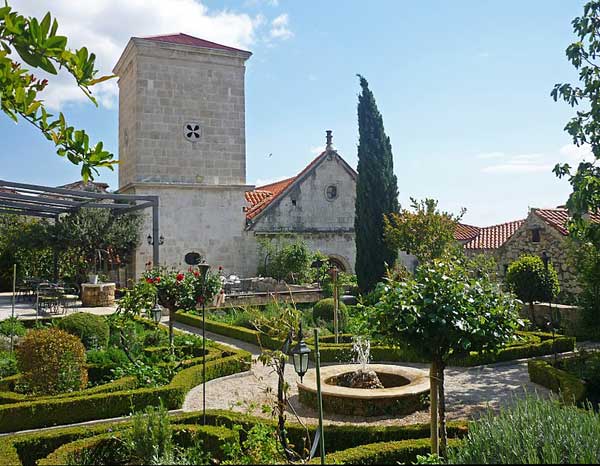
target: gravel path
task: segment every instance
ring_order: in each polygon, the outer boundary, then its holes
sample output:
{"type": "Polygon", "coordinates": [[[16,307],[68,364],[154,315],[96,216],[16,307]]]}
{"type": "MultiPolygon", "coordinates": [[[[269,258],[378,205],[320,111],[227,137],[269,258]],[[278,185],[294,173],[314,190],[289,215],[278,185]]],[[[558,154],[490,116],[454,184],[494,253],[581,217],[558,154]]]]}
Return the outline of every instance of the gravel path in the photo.
{"type": "MultiPolygon", "coordinates": [[[[548,390],[529,381],[526,360],[467,368],[457,367],[446,368],[446,400],[449,419],[468,418],[475,416],[489,407],[494,408],[507,404],[516,396],[523,395],[526,391],[547,396],[548,390]]],[[[270,368],[264,366],[259,362],[254,361],[250,371],[209,381],[206,385],[206,409],[229,409],[265,416],[270,416],[262,413],[261,406],[273,401],[277,386],[277,378],[270,368]]],[[[325,422],[329,424],[342,424],[347,423],[389,425],[409,424],[429,421],[429,411],[420,411],[407,416],[386,416],[363,418],[331,414],[325,414],[325,422]]],[[[318,423],[317,412],[299,403],[296,383],[298,379],[291,364],[286,366],[286,380],[290,386],[290,403],[303,422],[310,424],[318,423]]],[[[261,350],[256,346],[208,332],[206,338],[251,352],[255,360],[261,350]]],[[[189,391],[183,406],[184,411],[200,410],[202,406],[202,384],[189,391]]],[[[201,333],[198,329],[177,323],[177,328],[194,333],[201,333]]],[[[403,364],[401,365],[427,369],[427,364],[403,364]]],[[[293,419],[293,413],[287,417],[293,419]]]]}

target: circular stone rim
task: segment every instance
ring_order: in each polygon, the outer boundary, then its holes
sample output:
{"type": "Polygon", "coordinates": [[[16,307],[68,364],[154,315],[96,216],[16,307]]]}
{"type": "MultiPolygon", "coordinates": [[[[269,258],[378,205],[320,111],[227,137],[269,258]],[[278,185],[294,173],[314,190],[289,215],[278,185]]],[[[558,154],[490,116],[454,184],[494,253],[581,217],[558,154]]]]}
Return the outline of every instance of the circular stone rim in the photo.
{"type": "MultiPolygon", "coordinates": [[[[410,381],[408,384],[397,387],[384,388],[378,389],[366,389],[345,387],[327,384],[323,381],[329,378],[347,372],[355,372],[359,366],[358,364],[339,365],[325,366],[321,367],[321,392],[323,396],[349,398],[366,400],[371,399],[383,399],[396,398],[405,395],[415,395],[430,391],[429,374],[423,370],[405,366],[400,366],[385,364],[368,364],[368,369],[377,372],[401,376],[410,381]]],[[[304,377],[303,382],[298,382],[298,389],[317,394],[316,383],[316,373],[315,369],[311,369],[304,377]]]]}

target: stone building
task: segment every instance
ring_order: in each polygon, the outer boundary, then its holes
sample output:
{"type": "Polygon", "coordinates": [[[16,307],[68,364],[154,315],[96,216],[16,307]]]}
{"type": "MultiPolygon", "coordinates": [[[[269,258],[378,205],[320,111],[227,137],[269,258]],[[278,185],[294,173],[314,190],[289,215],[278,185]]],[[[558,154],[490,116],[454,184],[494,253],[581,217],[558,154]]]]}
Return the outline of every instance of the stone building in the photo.
{"type": "MultiPolygon", "coordinates": [[[[541,256],[545,250],[557,271],[561,289],[561,294],[565,297],[578,292],[577,280],[572,266],[570,262],[567,242],[568,232],[566,225],[569,218],[568,210],[561,208],[549,209],[531,208],[527,218],[492,226],[481,228],[460,224],[455,236],[463,244],[468,255],[474,255],[480,253],[492,255],[497,261],[501,277],[505,274],[509,264],[523,255],[541,256]]],[[[600,215],[593,215],[590,220],[600,222],[600,215]]]]}
{"type": "MultiPolygon", "coordinates": [[[[296,177],[258,188],[246,183],[245,107],[245,64],[252,53],[182,34],[130,39],[113,71],[119,78],[119,193],[158,195],[160,199],[160,231],[164,241],[160,248],[161,265],[181,267],[186,252],[197,251],[211,264],[222,265],[226,273],[248,276],[255,274],[259,260],[257,238],[293,233],[303,238],[311,247],[329,255],[347,270],[352,270],[354,263],[354,182],[356,174],[333,148],[329,136],[326,150],[296,177]]],[[[152,258],[151,247],[144,239],[136,254],[133,272],[138,275],[152,258]]],[[[141,236],[145,238],[151,231],[151,219],[147,215],[141,236]]]]}

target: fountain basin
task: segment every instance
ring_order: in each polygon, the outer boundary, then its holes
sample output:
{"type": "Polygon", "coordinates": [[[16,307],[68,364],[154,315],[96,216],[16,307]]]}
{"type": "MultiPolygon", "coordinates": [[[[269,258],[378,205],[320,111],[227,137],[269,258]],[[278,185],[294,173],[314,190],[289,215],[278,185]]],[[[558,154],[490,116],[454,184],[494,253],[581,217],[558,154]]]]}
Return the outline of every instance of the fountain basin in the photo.
{"type": "MultiPolygon", "coordinates": [[[[359,366],[355,364],[326,366],[321,368],[321,386],[323,409],[326,413],[359,416],[376,416],[392,414],[406,415],[424,409],[428,406],[428,397],[430,388],[428,373],[422,370],[408,367],[384,364],[369,364],[368,369],[376,372],[385,388],[368,389],[344,387],[334,384],[343,374],[356,371],[359,366]]],[[[306,374],[302,383],[298,383],[299,398],[300,402],[317,410],[316,374],[314,369],[306,374]]]]}

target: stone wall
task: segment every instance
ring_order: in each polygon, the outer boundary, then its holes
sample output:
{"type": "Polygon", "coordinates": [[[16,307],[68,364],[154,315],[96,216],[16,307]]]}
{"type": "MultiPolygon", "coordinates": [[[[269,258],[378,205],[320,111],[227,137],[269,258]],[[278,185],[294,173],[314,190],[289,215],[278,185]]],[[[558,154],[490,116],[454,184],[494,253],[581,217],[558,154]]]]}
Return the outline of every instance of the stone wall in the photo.
{"type": "Polygon", "coordinates": [[[133,38],[115,68],[115,73],[120,76],[119,153],[123,169],[120,173],[120,188],[139,182],[162,182],[241,185],[245,183],[245,125],[244,64],[250,53],[208,49],[133,38]],[[185,136],[184,126],[188,122],[198,122],[200,136],[191,143],[185,136]]]}
{"type": "Polygon", "coordinates": [[[305,241],[310,248],[337,259],[350,271],[354,270],[356,252],[355,247],[354,220],[355,213],[356,183],[353,174],[349,172],[345,164],[335,152],[330,156],[326,156],[284,196],[280,196],[262,215],[258,216],[255,223],[250,229],[259,236],[286,233],[292,233],[305,241]],[[328,200],[326,193],[328,186],[336,186],[337,198],[328,200]]]}
{"type": "MultiPolygon", "coordinates": [[[[135,188],[135,194],[159,194],[160,198],[159,212],[160,232],[165,240],[160,249],[161,264],[185,269],[184,257],[187,252],[195,251],[199,253],[215,268],[223,266],[223,273],[250,276],[256,273],[256,253],[257,245],[255,239],[244,231],[245,215],[242,209],[245,205],[244,186],[226,186],[200,187],[193,185],[178,185],[164,186],[144,184],[135,188]]],[[[137,251],[135,269],[137,276],[143,271],[146,263],[152,260],[152,246],[148,245],[145,238],[152,232],[151,223],[151,212],[149,209],[143,213],[145,219],[141,234],[141,244],[137,251]]]]}

